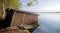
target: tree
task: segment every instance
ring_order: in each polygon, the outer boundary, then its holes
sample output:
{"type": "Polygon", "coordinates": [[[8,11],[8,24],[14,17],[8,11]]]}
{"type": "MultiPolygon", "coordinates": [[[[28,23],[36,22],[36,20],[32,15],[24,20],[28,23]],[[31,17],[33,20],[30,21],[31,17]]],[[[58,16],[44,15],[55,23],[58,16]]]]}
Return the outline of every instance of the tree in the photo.
{"type": "MultiPolygon", "coordinates": [[[[0,18],[2,16],[3,18],[5,15],[4,16],[6,8],[8,8],[8,7],[13,9],[17,9],[22,8],[22,5],[24,4],[22,4],[24,0],[23,1],[19,0],[0,0],[0,18]],[[3,16],[2,15],[3,13],[3,16]]],[[[34,2],[37,2],[37,0],[29,0],[29,3],[28,1],[27,6],[31,7],[29,6],[33,5],[34,2]]]]}
{"type": "MultiPolygon", "coordinates": [[[[24,3],[20,0],[4,0],[1,2],[5,2],[2,4],[6,7],[14,8],[17,9],[21,8],[23,4],[21,3],[24,3]]],[[[37,0],[29,0],[29,3],[28,1],[27,6],[31,7],[29,6],[33,5],[33,2],[37,2],[37,0]]],[[[25,0],[23,0],[23,1],[24,1],[25,0]]]]}

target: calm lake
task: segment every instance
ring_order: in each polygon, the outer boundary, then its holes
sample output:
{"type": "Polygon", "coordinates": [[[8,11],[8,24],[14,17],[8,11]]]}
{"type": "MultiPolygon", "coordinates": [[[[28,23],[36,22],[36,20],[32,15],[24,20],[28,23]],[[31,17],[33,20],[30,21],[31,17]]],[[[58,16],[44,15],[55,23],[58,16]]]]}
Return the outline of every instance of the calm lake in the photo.
{"type": "Polygon", "coordinates": [[[36,27],[36,30],[32,32],[34,33],[60,33],[60,13],[39,13],[40,17],[39,15],[38,20],[40,25],[37,29],[36,27]]]}

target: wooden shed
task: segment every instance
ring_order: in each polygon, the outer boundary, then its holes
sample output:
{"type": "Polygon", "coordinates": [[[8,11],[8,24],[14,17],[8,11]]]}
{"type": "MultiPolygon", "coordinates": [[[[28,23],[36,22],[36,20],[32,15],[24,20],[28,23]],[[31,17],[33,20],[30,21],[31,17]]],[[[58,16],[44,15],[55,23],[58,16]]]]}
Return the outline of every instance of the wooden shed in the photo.
{"type": "Polygon", "coordinates": [[[31,25],[35,27],[38,25],[38,14],[37,14],[30,12],[22,10],[14,10],[14,12],[11,23],[11,26],[17,26],[23,24],[31,25]]]}

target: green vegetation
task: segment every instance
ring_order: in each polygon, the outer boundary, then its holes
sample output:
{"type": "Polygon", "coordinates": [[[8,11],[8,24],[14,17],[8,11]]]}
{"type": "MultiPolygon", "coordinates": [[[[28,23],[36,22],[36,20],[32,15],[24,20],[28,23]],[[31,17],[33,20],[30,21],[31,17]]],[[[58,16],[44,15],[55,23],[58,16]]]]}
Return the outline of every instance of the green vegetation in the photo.
{"type": "MultiPolygon", "coordinates": [[[[9,7],[9,8],[16,9],[22,8],[22,5],[24,4],[22,4],[24,0],[23,1],[19,0],[0,0],[0,11],[1,11],[3,12],[0,12],[0,16],[3,16],[1,15],[5,13],[5,11],[4,10],[9,7]]],[[[29,0],[29,3],[28,1],[26,5],[29,7],[34,4],[34,3],[38,1],[39,0],[29,0]]]]}
{"type": "MultiPolygon", "coordinates": [[[[2,5],[3,6],[4,5],[4,7],[9,7],[9,8],[16,8],[16,9],[21,8],[23,4],[22,4],[24,0],[22,1],[21,0],[0,0],[0,2],[1,4],[0,5],[2,5]]],[[[29,0],[29,2],[27,2],[27,4],[25,5],[30,6],[33,5],[34,2],[37,2],[38,0],[29,0]]],[[[28,1],[28,0],[27,1],[28,1]]]]}

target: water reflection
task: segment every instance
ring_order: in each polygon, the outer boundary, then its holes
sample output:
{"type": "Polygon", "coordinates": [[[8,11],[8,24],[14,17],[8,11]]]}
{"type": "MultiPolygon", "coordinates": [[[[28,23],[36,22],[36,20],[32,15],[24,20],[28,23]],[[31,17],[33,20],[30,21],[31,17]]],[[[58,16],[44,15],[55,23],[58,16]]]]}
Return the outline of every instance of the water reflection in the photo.
{"type": "Polygon", "coordinates": [[[40,26],[32,33],[60,33],[60,13],[40,13],[39,20],[40,26]]]}

